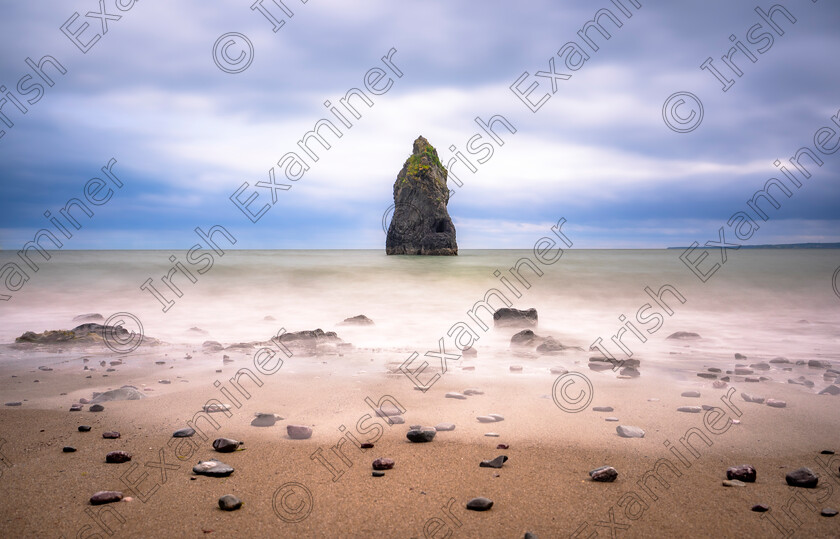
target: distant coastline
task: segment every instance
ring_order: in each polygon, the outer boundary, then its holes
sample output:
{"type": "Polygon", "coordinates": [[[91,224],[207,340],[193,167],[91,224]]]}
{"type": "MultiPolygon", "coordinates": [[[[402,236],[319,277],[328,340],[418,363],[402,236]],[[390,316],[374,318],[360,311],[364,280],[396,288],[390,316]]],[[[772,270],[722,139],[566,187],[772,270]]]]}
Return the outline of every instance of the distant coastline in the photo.
{"type": "MultiPolygon", "coordinates": [[[[840,243],[796,243],[792,244],[775,244],[753,245],[741,245],[740,248],[749,249],[840,249],[840,243]]],[[[714,249],[719,248],[716,246],[708,247],[698,246],[697,249],[714,249]]],[[[667,249],[686,249],[689,247],[667,247],[667,249]]]]}

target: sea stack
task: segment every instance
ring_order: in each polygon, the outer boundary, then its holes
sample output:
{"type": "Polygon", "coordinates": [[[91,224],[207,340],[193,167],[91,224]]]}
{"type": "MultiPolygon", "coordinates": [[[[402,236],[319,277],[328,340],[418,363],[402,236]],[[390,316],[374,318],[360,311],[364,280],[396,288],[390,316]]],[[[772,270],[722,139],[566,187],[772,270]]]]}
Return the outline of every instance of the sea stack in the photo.
{"type": "Polygon", "coordinates": [[[447,184],[447,172],[441,163],[434,147],[423,137],[419,136],[414,142],[412,155],[407,159],[398,175],[394,185],[394,210],[386,241],[386,254],[391,255],[457,255],[456,231],[447,210],[449,191],[447,184]]]}

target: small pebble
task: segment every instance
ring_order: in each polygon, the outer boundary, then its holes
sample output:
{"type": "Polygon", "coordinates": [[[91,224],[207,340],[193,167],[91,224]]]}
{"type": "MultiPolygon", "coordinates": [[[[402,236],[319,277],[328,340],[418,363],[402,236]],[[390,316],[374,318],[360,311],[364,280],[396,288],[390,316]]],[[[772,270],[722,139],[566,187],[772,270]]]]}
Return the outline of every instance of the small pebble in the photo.
{"type": "Polygon", "coordinates": [[[837,515],[838,511],[832,508],[823,508],[820,514],[825,517],[832,517],[837,515]]]}
{"type": "Polygon", "coordinates": [[[613,467],[609,466],[603,466],[590,471],[589,474],[592,480],[598,482],[613,482],[617,477],[617,471],[613,467]]]}
{"type": "Polygon", "coordinates": [[[106,463],[122,463],[126,462],[131,461],[132,457],[130,454],[124,451],[115,451],[109,452],[106,456],[106,463]]]}
{"type": "Polygon", "coordinates": [[[479,467],[500,468],[502,467],[504,463],[508,460],[508,457],[504,455],[501,455],[491,460],[484,460],[480,462],[479,467]]]}
{"type": "Polygon", "coordinates": [[[686,391],[681,394],[682,397],[685,397],[698,398],[702,395],[697,391],[686,391]]]}
{"type": "Polygon", "coordinates": [[[445,394],[445,398],[464,400],[468,397],[460,393],[454,392],[449,392],[445,394]]]}
{"type": "Polygon", "coordinates": [[[499,449],[505,450],[509,449],[509,444],[503,443],[499,443],[496,448],[499,449]]]}
{"type": "Polygon", "coordinates": [[[237,510],[242,507],[243,502],[235,496],[231,495],[224,495],[219,498],[218,503],[220,509],[227,511],[232,511],[237,510]]]}
{"type": "Polygon", "coordinates": [[[172,437],[190,437],[194,435],[195,434],[195,430],[191,428],[185,428],[175,431],[172,435],[172,437]]]}
{"type": "Polygon", "coordinates": [[[757,504],[753,506],[752,506],[751,510],[755,512],[766,512],[770,510],[769,506],[765,504],[757,504]]]}
{"type": "Polygon", "coordinates": [[[818,481],[818,477],[808,467],[803,467],[786,474],[785,478],[788,485],[797,487],[808,488],[816,488],[818,481]]]}
{"type": "Polygon", "coordinates": [[[490,433],[485,433],[484,436],[489,437],[499,437],[500,435],[499,433],[489,432],[490,433]]]}
{"type": "Polygon", "coordinates": [[[745,465],[734,466],[727,469],[726,474],[727,479],[733,480],[737,480],[745,482],[756,482],[756,471],[753,466],[745,464],[745,465]]]}
{"type": "Polygon", "coordinates": [[[415,429],[409,430],[406,436],[408,440],[414,443],[424,443],[431,442],[434,438],[437,431],[433,428],[423,428],[421,429],[415,429]]]}
{"type": "Polygon", "coordinates": [[[300,425],[287,425],[287,433],[290,439],[300,440],[307,439],[311,437],[313,432],[311,427],[300,425]]]}
{"type": "Polygon", "coordinates": [[[640,428],[632,426],[627,426],[621,425],[616,427],[616,431],[619,436],[625,438],[643,438],[645,434],[644,430],[640,428]]]}
{"type": "Polygon", "coordinates": [[[361,443],[360,446],[361,449],[370,449],[374,447],[374,444],[365,442],[367,443],[361,443]]]}
{"type": "Polygon", "coordinates": [[[598,412],[610,412],[614,411],[614,408],[610,406],[596,406],[592,408],[593,411],[598,412]]]}
{"type": "Polygon", "coordinates": [[[68,453],[76,452],[78,450],[74,447],[70,446],[64,446],[63,448],[63,452],[68,453]]]}
{"type": "Polygon", "coordinates": [[[374,470],[388,470],[394,468],[395,462],[393,459],[381,457],[373,461],[372,466],[374,470]]]}
{"type": "Polygon", "coordinates": [[[820,453],[824,455],[833,455],[836,453],[832,450],[822,450],[820,453]]]}
{"type": "Polygon", "coordinates": [[[486,511],[490,509],[493,505],[493,501],[487,498],[482,497],[478,497],[472,499],[467,502],[466,507],[468,510],[479,511],[486,511]]]}
{"type": "Polygon", "coordinates": [[[678,409],[676,410],[680,412],[691,413],[700,413],[702,410],[702,408],[698,406],[684,406],[676,408],[678,409]]]}
{"type": "Polygon", "coordinates": [[[100,404],[94,404],[89,407],[89,411],[94,412],[100,412],[105,410],[104,406],[100,404]]]}
{"type": "Polygon", "coordinates": [[[385,476],[385,472],[380,470],[376,470],[372,471],[372,476],[375,477],[381,477],[385,476]]]}
{"type": "Polygon", "coordinates": [[[746,485],[747,484],[743,482],[738,480],[725,480],[721,482],[723,486],[732,487],[745,487],[746,485]]]}
{"type": "Polygon", "coordinates": [[[468,388],[463,391],[464,396],[465,395],[470,396],[478,395],[482,395],[485,393],[475,388],[468,388]]]}
{"type": "Polygon", "coordinates": [[[122,492],[114,491],[99,491],[93,495],[90,499],[91,505],[99,505],[116,502],[122,500],[123,496],[122,492]]]}
{"type": "Polygon", "coordinates": [[[619,418],[615,417],[607,417],[606,416],[605,421],[610,422],[618,422],[619,420],[619,418]]]}
{"type": "Polygon", "coordinates": [[[107,431],[102,434],[102,438],[109,439],[116,439],[120,438],[120,433],[116,431],[107,431]]]}
{"type": "Polygon", "coordinates": [[[88,432],[91,430],[91,426],[85,425],[81,425],[78,427],[78,431],[81,432],[88,432]]]}
{"type": "Polygon", "coordinates": [[[435,426],[435,430],[438,431],[452,431],[455,429],[455,425],[452,423],[440,423],[436,425],[435,426]]]}

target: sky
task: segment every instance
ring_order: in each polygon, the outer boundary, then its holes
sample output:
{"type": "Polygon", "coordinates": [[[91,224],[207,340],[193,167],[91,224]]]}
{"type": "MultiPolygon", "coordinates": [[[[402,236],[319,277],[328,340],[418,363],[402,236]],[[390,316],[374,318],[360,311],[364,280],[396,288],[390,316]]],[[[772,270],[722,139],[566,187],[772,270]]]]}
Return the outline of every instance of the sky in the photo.
{"type": "MultiPolygon", "coordinates": [[[[801,146],[815,147],[815,134],[840,113],[840,5],[824,0],[761,2],[642,0],[636,8],[632,0],[503,2],[264,0],[258,6],[274,16],[273,24],[252,1],[57,0],[4,2],[0,22],[0,111],[12,126],[0,122],[0,249],[18,250],[44,228],[72,198],[84,198],[86,186],[106,185],[92,196],[113,195],[88,217],[73,209],[81,228],[62,238],[64,249],[187,249],[197,241],[194,229],[223,225],[244,249],[384,249],[383,219],[393,201],[393,183],[419,134],[427,138],[447,165],[454,156],[453,146],[473,162],[475,173],[455,161],[449,206],[460,249],[529,248],[561,218],[575,248],[656,248],[719,240],[718,231],[771,178],[783,178],[773,161],[788,161],[801,146]],[[289,152],[303,153],[296,143],[324,117],[338,123],[323,102],[337,103],[352,87],[364,90],[374,103],[329,143],[296,182],[286,181],[278,161],[289,152]],[[492,143],[493,155],[480,164],[466,151],[468,139],[482,132],[474,119],[488,120],[500,114],[517,130],[514,134],[495,124],[502,144],[492,143]],[[252,212],[269,203],[269,210],[254,224],[230,199],[246,181],[240,200],[255,195],[252,212]],[[597,19],[610,34],[609,40],[593,29],[585,34],[597,51],[577,33],[603,8],[622,22],[619,29],[604,16],[597,19]],[[43,68],[54,84],[48,87],[25,61],[53,56],[67,72],[43,68]],[[387,74],[380,82],[381,96],[365,89],[365,74],[375,67],[387,74]],[[270,169],[289,190],[272,192],[254,184],[268,181],[270,169]],[[703,64],[711,56],[715,68],[734,82],[728,90],[703,64]],[[772,19],[775,30],[755,10],[784,7],[796,23],[777,10],[772,19]],[[720,58],[738,44],[746,49],[731,56],[742,75],[738,76],[720,58]],[[589,59],[558,54],[572,41],[589,59]],[[120,188],[100,171],[111,160],[120,188]],[[535,112],[524,101],[549,96],[535,112]],[[253,54],[243,40],[229,42],[232,31],[247,38],[253,54]],[[670,96],[688,91],[698,102],[670,96]],[[381,59],[389,54],[401,77],[381,59]]],[[[807,161],[811,175],[788,198],[776,192],[781,208],[764,207],[768,218],[744,244],[840,242],[840,153],[824,154],[821,168],[807,161]]],[[[824,130],[825,149],[839,140],[824,130]]]]}

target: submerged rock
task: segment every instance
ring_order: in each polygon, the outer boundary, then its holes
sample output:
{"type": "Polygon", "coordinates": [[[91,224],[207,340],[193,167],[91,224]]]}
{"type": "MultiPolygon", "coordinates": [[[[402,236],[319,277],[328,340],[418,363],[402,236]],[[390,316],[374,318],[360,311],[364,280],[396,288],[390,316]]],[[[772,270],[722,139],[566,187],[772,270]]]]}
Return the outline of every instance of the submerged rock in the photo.
{"type": "Polygon", "coordinates": [[[513,308],[500,308],[493,315],[495,327],[502,327],[514,326],[523,327],[532,327],[538,325],[538,314],[536,308],[530,308],[526,310],[521,310],[513,308]]]}
{"type": "Polygon", "coordinates": [[[414,141],[412,153],[405,162],[395,181],[393,189],[394,203],[394,210],[386,239],[386,255],[457,255],[456,231],[447,210],[450,190],[447,186],[447,171],[439,160],[437,152],[424,137],[420,136],[414,141]]]}
{"type": "Polygon", "coordinates": [[[670,335],[665,339],[672,340],[695,340],[702,339],[700,335],[694,332],[678,331],[670,335]]]}
{"type": "Polygon", "coordinates": [[[362,314],[353,317],[347,318],[342,322],[338,325],[370,326],[375,325],[373,320],[362,314]]]}

